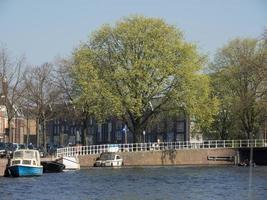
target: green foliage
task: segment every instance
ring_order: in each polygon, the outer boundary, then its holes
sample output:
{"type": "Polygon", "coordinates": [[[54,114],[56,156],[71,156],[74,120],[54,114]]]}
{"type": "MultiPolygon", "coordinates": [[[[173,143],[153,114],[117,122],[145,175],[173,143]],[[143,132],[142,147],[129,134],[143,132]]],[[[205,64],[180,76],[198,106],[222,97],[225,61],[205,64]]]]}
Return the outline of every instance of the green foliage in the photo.
{"type": "Polygon", "coordinates": [[[245,137],[249,138],[258,133],[262,117],[266,111],[266,99],[267,89],[266,85],[267,77],[267,67],[266,63],[267,59],[267,53],[266,55],[267,47],[266,42],[261,40],[259,41],[255,39],[235,39],[222,49],[218,51],[212,68],[215,72],[212,74],[213,86],[215,91],[215,95],[219,98],[221,103],[220,108],[221,111],[217,114],[214,126],[218,128],[217,130],[220,134],[222,138],[241,137],[245,137]]]}
{"type": "Polygon", "coordinates": [[[80,91],[77,101],[81,106],[86,104],[87,111],[95,116],[99,119],[105,119],[111,116],[116,116],[124,121],[135,135],[140,134],[142,129],[146,127],[147,122],[154,116],[164,112],[182,113],[188,116],[194,116],[199,123],[210,123],[213,109],[216,105],[216,101],[210,98],[209,78],[201,73],[204,60],[197,52],[195,45],[186,42],[183,38],[181,31],[175,27],[167,24],[161,19],[148,18],[140,16],[135,16],[121,20],[113,27],[109,25],[105,25],[93,34],[89,42],[82,45],[74,52],[74,76],[80,91]]]}

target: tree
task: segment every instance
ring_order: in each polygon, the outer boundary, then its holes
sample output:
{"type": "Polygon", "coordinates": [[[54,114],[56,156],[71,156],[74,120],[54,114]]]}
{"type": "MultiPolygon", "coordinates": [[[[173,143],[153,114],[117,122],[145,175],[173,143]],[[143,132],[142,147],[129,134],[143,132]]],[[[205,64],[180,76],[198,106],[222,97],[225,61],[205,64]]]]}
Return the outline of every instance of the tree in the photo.
{"type": "Polygon", "coordinates": [[[37,145],[39,148],[40,142],[40,135],[44,136],[42,139],[44,148],[46,148],[46,121],[53,119],[54,115],[53,108],[56,103],[57,105],[59,94],[60,94],[59,90],[55,86],[53,78],[53,66],[48,63],[44,63],[43,65],[29,68],[28,69],[24,76],[24,84],[26,89],[25,94],[25,104],[34,114],[36,118],[37,145]],[[41,134],[39,133],[41,129],[41,134]]]}
{"type": "MultiPolygon", "coordinates": [[[[84,146],[88,146],[86,137],[87,139],[88,122],[87,124],[89,117],[88,108],[86,108],[86,104],[83,104],[79,106],[76,106],[74,102],[77,92],[78,88],[74,87],[75,83],[75,81],[72,76],[73,59],[58,59],[56,62],[55,74],[54,81],[55,79],[55,84],[60,92],[60,98],[62,103],[67,107],[69,115],[64,112],[64,117],[73,120],[82,121],[83,126],[82,127],[82,141],[81,141],[84,146]]],[[[60,116],[60,112],[59,115],[57,116],[60,116]]]]}
{"type": "Polygon", "coordinates": [[[236,116],[233,111],[234,107],[233,102],[235,97],[229,88],[228,81],[224,79],[220,72],[215,72],[211,74],[210,73],[211,81],[212,79],[211,84],[213,88],[213,95],[217,97],[219,100],[219,110],[214,116],[214,120],[210,126],[206,127],[205,131],[205,137],[211,139],[219,139],[224,140],[229,139],[240,138],[239,132],[238,129],[238,121],[236,116]]]}
{"type": "Polygon", "coordinates": [[[193,116],[198,122],[207,123],[211,120],[212,109],[215,105],[214,100],[210,98],[210,94],[209,81],[208,77],[201,72],[204,61],[203,57],[198,54],[195,45],[187,42],[183,38],[181,31],[175,27],[167,24],[162,19],[155,19],[137,16],[122,19],[113,27],[109,25],[105,25],[93,34],[89,42],[83,44],[74,51],[74,63],[73,72],[79,94],[75,97],[77,105],[83,106],[87,111],[98,119],[106,119],[112,116],[123,120],[130,130],[134,135],[134,142],[141,141],[141,135],[146,126],[148,121],[154,116],[163,112],[184,113],[188,116],[193,116]]]}
{"type": "Polygon", "coordinates": [[[222,102],[221,108],[225,109],[226,105],[228,107],[227,112],[231,112],[236,119],[235,123],[240,124],[239,128],[245,134],[247,138],[252,138],[252,136],[258,133],[258,130],[260,119],[266,109],[266,105],[267,89],[266,85],[267,77],[267,45],[264,40],[248,39],[235,39],[219,51],[216,56],[213,66],[215,80],[213,79],[217,86],[217,95],[222,102]]]}
{"type": "Polygon", "coordinates": [[[21,86],[22,71],[24,70],[25,64],[25,58],[23,57],[17,58],[14,62],[10,57],[8,51],[6,48],[2,47],[1,49],[0,47],[0,76],[2,87],[2,94],[1,99],[6,109],[8,126],[6,131],[7,131],[6,135],[8,136],[9,142],[13,142],[15,140],[14,135],[12,131],[11,124],[12,120],[19,114],[20,101],[22,97],[23,89],[21,86]]]}
{"type": "Polygon", "coordinates": [[[76,88],[74,86],[74,80],[72,76],[72,71],[73,63],[72,59],[68,59],[60,58],[55,61],[54,71],[56,72],[53,74],[54,85],[61,91],[60,93],[60,97],[63,103],[64,102],[73,102],[75,97],[76,92],[76,88]]]}

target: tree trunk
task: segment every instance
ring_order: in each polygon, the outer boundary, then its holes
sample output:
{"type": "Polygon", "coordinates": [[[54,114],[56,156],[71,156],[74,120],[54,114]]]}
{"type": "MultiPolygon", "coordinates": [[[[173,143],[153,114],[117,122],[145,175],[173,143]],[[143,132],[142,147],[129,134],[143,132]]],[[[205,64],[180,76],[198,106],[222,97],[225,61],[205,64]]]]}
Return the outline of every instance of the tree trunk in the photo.
{"type": "Polygon", "coordinates": [[[142,129],[140,127],[136,126],[135,128],[134,126],[133,139],[133,143],[141,143],[142,141],[142,136],[141,138],[142,134],[142,129]]]}
{"type": "Polygon", "coordinates": [[[47,143],[46,138],[46,122],[44,118],[43,125],[43,146],[45,154],[46,152],[46,148],[47,144],[45,143],[47,143]]]}
{"type": "Polygon", "coordinates": [[[11,120],[8,119],[8,128],[7,129],[8,133],[7,131],[8,138],[8,142],[12,142],[12,131],[11,124],[11,120]]]}
{"type": "Polygon", "coordinates": [[[39,125],[39,118],[37,118],[36,121],[36,146],[39,147],[40,142],[40,138],[39,125]]]}
{"type": "Polygon", "coordinates": [[[83,119],[83,123],[82,136],[81,141],[82,139],[82,144],[83,146],[87,146],[88,145],[87,142],[87,115],[85,119],[83,119]]]}
{"type": "Polygon", "coordinates": [[[27,117],[26,121],[27,119],[26,124],[26,130],[27,134],[26,132],[27,135],[26,142],[27,148],[29,144],[29,120],[27,115],[27,117]]]}

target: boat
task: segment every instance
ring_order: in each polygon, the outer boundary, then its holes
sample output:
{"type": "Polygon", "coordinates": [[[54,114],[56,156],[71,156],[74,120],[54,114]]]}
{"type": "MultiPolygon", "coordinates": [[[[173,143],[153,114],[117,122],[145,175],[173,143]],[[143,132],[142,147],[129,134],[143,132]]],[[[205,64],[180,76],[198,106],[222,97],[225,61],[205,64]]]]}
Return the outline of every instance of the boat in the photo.
{"type": "Polygon", "coordinates": [[[249,166],[256,167],[256,163],[253,161],[251,162],[247,159],[243,161],[242,160],[239,164],[238,162],[238,166],[247,167],[249,166]]]}
{"type": "Polygon", "coordinates": [[[43,173],[43,167],[40,163],[40,155],[38,150],[22,149],[21,150],[17,150],[13,153],[13,157],[10,162],[10,166],[8,166],[8,171],[11,176],[15,177],[34,176],[41,176],[43,173]]]}
{"type": "Polygon", "coordinates": [[[79,160],[77,156],[75,157],[68,157],[64,156],[60,158],[55,161],[62,164],[66,167],[65,168],[64,170],[76,170],[80,169],[80,165],[79,160]]]}
{"type": "Polygon", "coordinates": [[[113,152],[103,152],[105,153],[101,153],[100,157],[96,159],[96,161],[94,165],[96,167],[119,167],[123,165],[123,159],[117,154],[113,152]]]}
{"type": "Polygon", "coordinates": [[[43,172],[46,173],[57,173],[61,172],[65,169],[65,165],[56,161],[41,161],[41,165],[43,166],[43,172]]]}

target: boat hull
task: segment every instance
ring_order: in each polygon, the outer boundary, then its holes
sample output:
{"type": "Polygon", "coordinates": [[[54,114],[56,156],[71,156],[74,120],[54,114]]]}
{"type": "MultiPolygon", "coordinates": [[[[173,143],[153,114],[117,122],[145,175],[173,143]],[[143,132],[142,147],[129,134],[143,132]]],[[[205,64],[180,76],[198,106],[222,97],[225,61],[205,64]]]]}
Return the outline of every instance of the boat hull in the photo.
{"type": "Polygon", "coordinates": [[[61,172],[65,169],[65,165],[64,164],[53,161],[42,161],[41,164],[43,167],[43,172],[46,173],[56,173],[61,172]]]}
{"type": "Polygon", "coordinates": [[[59,158],[57,161],[57,162],[62,163],[65,167],[64,171],[65,170],[76,170],[80,169],[80,165],[79,160],[77,157],[61,157],[63,158],[59,158]]]}
{"type": "Polygon", "coordinates": [[[31,166],[17,165],[13,165],[15,166],[10,166],[9,165],[8,170],[11,176],[16,177],[35,176],[41,176],[43,173],[43,167],[41,166],[31,166]]]}

